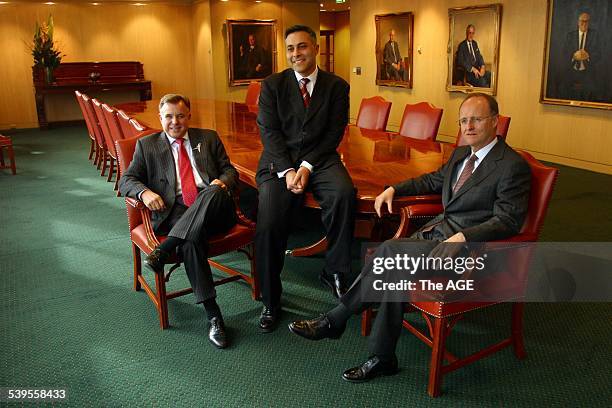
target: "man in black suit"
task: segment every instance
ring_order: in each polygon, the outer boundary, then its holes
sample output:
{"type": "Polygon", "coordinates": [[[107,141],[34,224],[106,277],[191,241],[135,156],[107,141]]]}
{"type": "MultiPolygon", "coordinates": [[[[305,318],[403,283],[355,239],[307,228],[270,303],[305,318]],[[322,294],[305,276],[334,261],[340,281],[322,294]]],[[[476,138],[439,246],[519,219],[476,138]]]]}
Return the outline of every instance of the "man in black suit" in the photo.
{"type": "Polygon", "coordinates": [[[475,25],[469,24],[466,28],[466,39],[459,44],[457,54],[457,64],[465,69],[467,82],[472,85],[478,87],[490,87],[490,79],[491,73],[485,69],[485,64],[477,43],[474,39],[475,31],[475,25]]]}
{"type": "Polygon", "coordinates": [[[584,12],[579,15],[578,20],[578,29],[572,31],[567,34],[564,44],[563,59],[564,64],[565,79],[564,83],[565,87],[562,92],[562,96],[570,99],[594,101],[602,99],[598,94],[598,87],[602,86],[601,81],[597,81],[598,75],[598,65],[601,60],[601,46],[599,36],[597,31],[590,28],[590,14],[584,12]]]}
{"type": "Polygon", "coordinates": [[[403,62],[397,41],[395,41],[395,31],[392,29],[389,34],[389,41],[385,45],[383,55],[383,57],[387,78],[391,80],[404,81],[405,79],[405,71],[403,62]]]}
{"type": "MultiPolygon", "coordinates": [[[[528,207],[531,173],[527,162],[501,139],[496,138],[498,106],[494,98],[483,93],[474,93],[466,97],[460,108],[460,123],[462,135],[470,145],[457,148],[448,161],[438,170],[414,179],[410,179],[388,188],[375,199],[375,208],[379,216],[384,204],[391,213],[394,194],[408,195],[441,194],[444,212],[429,222],[412,236],[409,240],[387,241],[378,248],[374,257],[385,257],[392,253],[397,254],[398,246],[410,244],[415,252],[407,255],[414,257],[429,253],[428,257],[445,259],[454,257],[466,242],[483,242],[501,239],[517,234],[521,229],[528,207]]],[[[398,365],[395,349],[401,331],[404,306],[402,302],[382,301],[380,305],[369,344],[370,357],[366,362],[343,373],[343,379],[353,382],[363,382],[379,375],[391,375],[397,373],[398,365]]],[[[290,330],[296,334],[311,340],[340,337],[351,315],[360,313],[373,303],[364,299],[364,294],[368,292],[373,274],[372,264],[368,264],[336,308],[316,319],[296,321],[289,325],[290,330]]]]}
{"type": "Polygon", "coordinates": [[[235,225],[236,219],[234,203],[230,195],[237,182],[237,172],[230,162],[223,145],[215,130],[189,128],[190,103],[187,97],[175,94],[167,94],[161,100],[159,106],[160,118],[163,131],[138,140],[132,162],[120,181],[119,188],[123,195],[141,200],[152,212],[152,223],[156,234],[169,236],[166,240],[146,257],[145,265],[157,273],[163,273],[163,265],[174,252],[183,260],[197,303],[203,303],[210,323],[209,339],[217,348],[224,348],[228,344],[221,312],[216,302],[216,293],[207,258],[207,237],[227,230],[235,225]]]}
{"type": "Polygon", "coordinates": [[[244,74],[243,78],[261,78],[265,77],[267,73],[265,51],[262,47],[256,44],[256,40],[254,34],[248,34],[248,45],[246,48],[242,45],[239,46],[241,66],[244,74]]]}
{"type": "Polygon", "coordinates": [[[322,210],[322,218],[328,241],[325,268],[320,277],[323,282],[331,287],[334,294],[339,297],[344,291],[344,282],[350,271],[350,247],[353,236],[355,196],[353,183],[336,150],[342,138],[348,121],[349,99],[349,86],[343,79],[319,69],[316,65],[316,57],[319,49],[314,31],[306,26],[293,26],[285,31],[286,55],[291,68],[270,76],[262,82],[257,122],[259,126],[263,148],[256,176],[259,192],[259,200],[256,233],[256,263],[261,282],[263,307],[259,324],[264,333],[274,330],[279,317],[282,287],[280,276],[284,261],[292,210],[301,203],[306,190],[312,191],[322,210]]]}

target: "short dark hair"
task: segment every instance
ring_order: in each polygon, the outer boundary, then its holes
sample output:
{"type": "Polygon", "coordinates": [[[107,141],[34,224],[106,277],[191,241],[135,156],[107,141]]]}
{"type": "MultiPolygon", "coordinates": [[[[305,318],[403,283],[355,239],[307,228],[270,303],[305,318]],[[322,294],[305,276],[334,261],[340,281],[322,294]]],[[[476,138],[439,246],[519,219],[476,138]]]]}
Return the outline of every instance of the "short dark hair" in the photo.
{"type": "Polygon", "coordinates": [[[181,102],[181,101],[185,104],[188,109],[190,109],[190,103],[189,98],[183,95],[179,94],[165,94],[161,99],[159,105],[159,110],[161,110],[164,104],[168,103],[173,104],[177,104],[181,102]]]}
{"type": "Polygon", "coordinates": [[[466,28],[466,33],[468,32],[470,28],[474,28],[475,31],[475,27],[473,23],[472,25],[471,23],[467,25],[466,28]]]}
{"type": "Polygon", "coordinates": [[[461,106],[468,100],[473,98],[480,97],[486,99],[487,103],[488,103],[491,115],[498,115],[499,113],[498,103],[494,97],[488,94],[483,93],[479,92],[474,92],[465,97],[460,106],[459,109],[461,109],[461,106]]]}
{"type": "Polygon", "coordinates": [[[285,39],[291,34],[297,32],[307,32],[313,41],[313,44],[317,44],[317,38],[316,34],[313,30],[313,29],[308,26],[302,25],[294,25],[286,29],[285,34],[285,39]]]}

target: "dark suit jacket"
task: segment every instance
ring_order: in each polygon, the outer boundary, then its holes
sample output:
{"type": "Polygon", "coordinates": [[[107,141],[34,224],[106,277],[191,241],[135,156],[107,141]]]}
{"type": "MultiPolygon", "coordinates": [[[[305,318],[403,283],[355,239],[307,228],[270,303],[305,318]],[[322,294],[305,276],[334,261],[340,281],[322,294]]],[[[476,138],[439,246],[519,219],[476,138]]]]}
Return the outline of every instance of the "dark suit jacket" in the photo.
{"type": "Polygon", "coordinates": [[[348,121],[349,107],[349,85],[342,79],[332,74],[319,69],[318,75],[312,95],[309,107],[305,109],[294,71],[289,68],[282,72],[271,75],[263,81],[259,101],[259,111],[257,119],[263,146],[256,177],[258,184],[277,176],[277,172],[296,167],[304,160],[314,166],[314,171],[341,161],[336,150],[342,139],[348,121]]]}
{"type": "Polygon", "coordinates": [[[470,72],[473,66],[479,70],[481,66],[485,65],[484,60],[479,50],[478,45],[476,41],[472,41],[472,45],[476,59],[475,61],[468,47],[467,40],[463,40],[458,46],[457,55],[457,63],[463,67],[467,71],[465,72],[470,72]]]}
{"type": "Polygon", "coordinates": [[[398,44],[396,41],[389,41],[385,44],[384,51],[384,63],[388,65],[392,64],[392,63],[396,64],[401,61],[401,57],[398,44]],[[395,50],[395,55],[394,53],[395,50]]]}
{"type": "MultiPolygon", "coordinates": [[[[597,30],[589,29],[587,32],[586,42],[584,48],[589,55],[589,60],[584,61],[585,66],[588,71],[592,65],[597,64],[601,61],[601,47],[597,30]]],[[[579,46],[578,39],[579,39],[578,30],[575,30],[568,33],[565,40],[563,53],[564,63],[568,63],[568,66],[573,67],[572,58],[574,53],[578,50],[579,46]]]]}
{"type": "MultiPolygon", "coordinates": [[[[170,145],[165,132],[160,132],[138,139],[132,162],[120,179],[119,188],[122,195],[138,199],[138,194],[145,189],[149,189],[161,196],[166,206],[166,210],[152,212],[152,222],[155,230],[166,219],[175,203],[176,195],[176,177],[175,164],[170,145]]],[[[207,185],[216,178],[223,181],[231,192],[235,187],[238,179],[237,170],[232,166],[221,141],[214,130],[190,128],[188,132],[191,146],[193,150],[200,144],[200,150],[193,151],[198,173],[207,185]]]]}
{"type": "Polygon", "coordinates": [[[531,174],[529,166],[524,159],[500,138],[497,143],[475,170],[473,174],[456,193],[452,195],[452,185],[456,178],[457,168],[466,157],[471,154],[471,148],[467,146],[460,147],[455,150],[448,162],[436,171],[395,185],[396,194],[403,195],[441,194],[444,212],[429,222],[424,227],[436,225],[435,229],[447,238],[461,231],[469,242],[483,242],[505,238],[517,234],[522,227],[528,208],[531,174]]]}

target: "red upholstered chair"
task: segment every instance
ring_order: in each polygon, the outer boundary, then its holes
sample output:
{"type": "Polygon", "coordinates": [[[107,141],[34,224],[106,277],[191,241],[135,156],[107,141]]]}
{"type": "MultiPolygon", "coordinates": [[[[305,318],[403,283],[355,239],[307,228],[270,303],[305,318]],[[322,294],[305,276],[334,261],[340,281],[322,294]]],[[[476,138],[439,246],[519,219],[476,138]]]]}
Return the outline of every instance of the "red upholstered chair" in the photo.
{"type": "MultiPolygon", "coordinates": [[[[159,315],[160,326],[163,330],[169,326],[167,301],[170,299],[193,292],[191,288],[184,289],[168,293],[165,288],[176,265],[168,271],[160,274],[155,273],[155,291],[149,284],[142,273],[140,251],[148,254],[164,240],[166,236],[156,236],[153,230],[149,211],[141,201],[125,197],[134,264],[133,279],[134,290],[139,291],[142,287],[155,305],[159,315]]],[[[225,278],[215,281],[215,286],[233,281],[242,280],[251,286],[251,292],[253,299],[258,299],[260,294],[254,260],[254,249],[253,242],[255,231],[255,224],[244,216],[239,210],[237,205],[238,224],[224,234],[219,234],[211,237],[208,242],[209,257],[213,257],[233,251],[238,251],[244,253],[250,261],[250,275],[244,273],[209,259],[209,265],[231,275],[225,278]]],[[[150,129],[142,132],[134,137],[117,141],[116,146],[121,171],[125,172],[133,157],[137,140],[141,137],[157,131],[150,129]]],[[[176,263],[177,259],[172,259],[167,263],[176,263]]]]}
{"type": "MultiPolygon", "coordinates": [[[[509,128],[511,117],[504,116],[502,115],[498,115],[498,121],[497,128],[496,132],[497,136],[504,140],[506,139],[509,128]]],[[[468,144],[462,139],[461,129],[459,128],[456,141],[456,146],[462,146],[468,144]]]]}
{"type": "MultiPolygon", "coordinates": [[[[501,300],[494,302],[450,302],[438,301],[434,302],[414,301],[409,303],[408,311],[421,313],[429,329],[429,335],[422,332],[405,319],[402,325],[432,349],[428,385],[427,389],[430,396],[435,397],[440,394],[443,375],[455,370],[509,346],[513,347],[515,355],[522,360],[526,355],[523,340],[523,302],[512,301],[511,333],[509,337],[463,358],[455,357],[444,348],[454,324],[468,312],[501,303],[501,300]],[[449,364],[443,366],[443,360],[447,360],[449,364]]],[[[519,152],[527,160],[532,172],[531,189],[527,215],[520,234],[497,242],[535,242],[538,238],[558,174],[558,170],[541,164],[527,152],[519,152]]],[[[421,204],[401,208],[401,224],[395,238],[404,237],[411,233],[411,220],[421,220],[425,217],[437,215],[443,211],[442,204],[421,204]]],[[[373,312],[370,308],[362,314],[362,334],[369,335],[373,312]]],[[[512,269],[512,275],[525,273],[525,271],[512,269]]],[[[498,290],[500,284],[495,282],[498,290]]]]}
{"type": "Polygon", "coordinates": [[[254,81],[249,83],[245,100],[245,104],[250,105],[258,105],[260,92],[261,90],[261,83],[259,82],[254,81]]]}
{"type": "MultiPolygon", "coordinates": [[[[88,135],[90,139],[90,150],[88,158],[90,161],[94,156],[95,151],[96,153],[96,146],[95,135],[91,124],[88,117],[82,96],[84,95],[76,89],[75,91],[75,95],[85,121],[88,132],[88,135]]],[[[94,163],[96,163],[96,159],[94,159],[94,163]]]]}
{"type": "Polygon", "coordinates": [[[9,137],[0,135],[0,169],[8,169],[10,168],[13,175],[16,175],[16,166],[12,141],[9,137]],[[6,149],[10,163],[11,164],[5,164],[3,152],[6,149]]]}
{"type": "Polygon", "coordinates": [[[129,122],[131,129],[133,135],[139,134],[141,132],[152,129],[140,123],[135,118],[131,118],[129,122]]]}
{"type": "Polygon", "coordinates": [[[135,136],[133,126],[132,128],[129,122],[130,122],[131,117],[124,112],[123,110],[119,109],[118,108],[117,113],[118,122],[123,133],[126,139],[127,138],[133,137],[135,136]]]}
{"type": "MultiPolygon", "coordinates": [[[[114,189],[118,192],[118,182],[121,176],[121,174],[117,159],[117,155],[116,151],[115,142],[125,138],[121,129],[117,115],[116,109],[107,105],[108,104],[103,103],[101,107],[103,115],[106,120],[107,127],[109,132],[112,143],[109,147],[109,153],[111,157],[115,159],[116,167],[116,179],[114,189]]],[[[110,172],[112,173],[113,169],[111,168],[110,172]]]]}
{"type": "Polygon", "coordinates": [[[356,122],[356,127],[367,129],[385,131],[392,103],[379,96],[373,96],[375,97],[362,99],[356,122]]]}
{"type": "Polygon", "coordinates": [[[96,148],[94,164],[96,164],[98,169],[102,168],[101,175],[104,175],[107,158],[106,149],[107,151],[106,143],[99,124],[96,113],[95,113],[92,101],[86,94],[82,94],[83,104],[91,127],[95,137],[96,144],[96,148]]]}
{"type": "Polygon", "coordinates": [[[116,153],[114,151],[114,142],[105,116],[104,115],[101,102],[94,98],[92,101],[93,108],[105,143],[104,161],[101,175],[104,175],[107,160],[108,160],[109,170],[107,181],[111,181],[114,173],[116,157],[116,153]]]}
{"type": "Polygon", "coordinates": [[[409,137],[417,139],[436,140],[438,130],[443,112],[443,108],[437,108],[429,103],[425,102],[421,102],[416,104],[407,104],[404,111],[400,126],[399,134],[403,136],[409,137]]]}

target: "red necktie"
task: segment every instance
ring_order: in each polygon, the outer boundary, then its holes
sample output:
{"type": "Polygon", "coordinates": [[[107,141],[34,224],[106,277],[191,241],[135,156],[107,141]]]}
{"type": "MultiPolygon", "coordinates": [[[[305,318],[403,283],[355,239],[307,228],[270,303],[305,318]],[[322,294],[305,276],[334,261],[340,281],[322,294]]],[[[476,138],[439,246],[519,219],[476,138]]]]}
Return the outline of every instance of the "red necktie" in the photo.
{"type": "Polygon", "coordinates": [[[198,193],[196,184],[193,173],[193,169],[186,149],[183,143],[186,141],[182,138],[174,139],[179,146],[179,170],[181,182],[183,202],[188,207],[192,205],[196,198],[198,193]]]}
{"type": "Polygon", "coordinates": [[[474,170],[474,166],[476,161],[478,157],[473,153],[468,160],[462,171],[461,175],[460,175],[458,180],[453,188],[453,193],[456,193],[471,176],[474,170]]]}
{"type": "Polygon", "coordinates": [[[310,100],[310,95],[308,92],[307,87],[306,85],[311,81],[307,78],[301,78],[299,82],[299,86],[303,101],[304,105],[307,108],[309,106],[310,100]]]}

